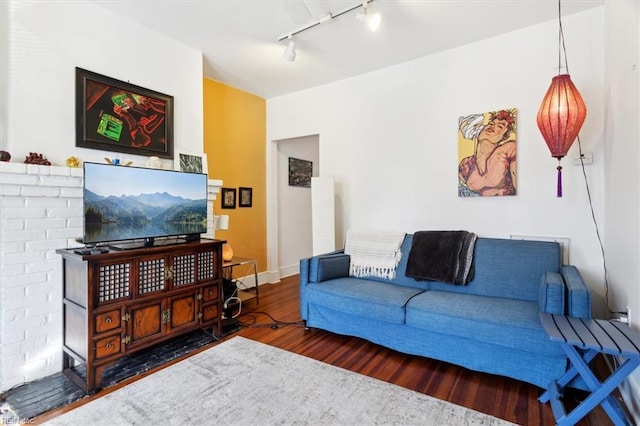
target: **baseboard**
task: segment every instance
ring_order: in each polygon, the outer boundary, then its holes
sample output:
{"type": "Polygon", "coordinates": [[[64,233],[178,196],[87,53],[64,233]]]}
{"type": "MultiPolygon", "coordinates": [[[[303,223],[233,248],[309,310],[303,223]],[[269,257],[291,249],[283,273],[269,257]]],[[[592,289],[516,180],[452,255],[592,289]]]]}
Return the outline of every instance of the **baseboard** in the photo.
{"type": "Polygon", "coordinates": [[[288,266],[284,266],[279,268],[280,273],[280,277],[282,278],[298,274],[299,272],[299,262],[288,266]]]}
{"type": "MultiPolygon", "coordinates": [[[[299,266],[298,264],[285,267],[281,268],[276,271],[266,271],[258,273],[258,285],[279,283],[281,278],[297,274],[299,273],[299,266]]],[[[244,282],[246,287],[250,288],[254,287],[254,278],[252,273],[243,277],[236,278],[244,282]]]]}

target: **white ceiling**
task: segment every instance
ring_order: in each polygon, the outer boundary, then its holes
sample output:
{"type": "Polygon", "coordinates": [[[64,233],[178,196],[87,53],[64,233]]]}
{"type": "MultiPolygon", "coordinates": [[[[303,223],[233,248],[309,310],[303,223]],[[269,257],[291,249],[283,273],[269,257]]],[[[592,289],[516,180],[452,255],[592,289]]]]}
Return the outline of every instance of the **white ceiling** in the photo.
{"type": "MultiPolygon", "coordinates": [[[[382,13],[382,23],[377,33],[370,32],[355,16],[359,9],[345,14],[297,35],[297,60],[292,63],[281,59],[287,41],[277,42],[278,38],[317,20],[328,13],[335,14],[358,4],[353,0],[90,0],[116,13],[126,16],[142,25],[162,33],[203,53],[205,76],[267,99],[383,68],[482,39],[557,18],[559,4],[554,0],[374,0],[368,10],[382,13]]],[[[562,16],[602,5],[605,0],[563,0],[562,16]]]]}

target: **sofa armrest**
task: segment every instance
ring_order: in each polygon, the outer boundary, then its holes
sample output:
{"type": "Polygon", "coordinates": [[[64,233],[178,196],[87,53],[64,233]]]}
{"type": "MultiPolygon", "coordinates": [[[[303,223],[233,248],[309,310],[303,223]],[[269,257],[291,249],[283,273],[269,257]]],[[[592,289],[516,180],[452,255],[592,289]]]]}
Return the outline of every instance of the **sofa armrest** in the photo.
{"type": "Polygon", "coordinates": [[[586,285],[581,275],[576,267],[571,265],[566,265],[562,267],[562,274],[567,290],[567,308],[565,314],[573,317],[586,318],[591,318],[591,294],[590,290],[586,285]]]}
{"type": "Polygon", "coordinates": [[[554,272],[545,272],[542,277],[539,288],[539,292],[538,299],[540,312],[543,312],[553,314],[564,314],[565,308],[565,286],[561,274],[554,272]]]}

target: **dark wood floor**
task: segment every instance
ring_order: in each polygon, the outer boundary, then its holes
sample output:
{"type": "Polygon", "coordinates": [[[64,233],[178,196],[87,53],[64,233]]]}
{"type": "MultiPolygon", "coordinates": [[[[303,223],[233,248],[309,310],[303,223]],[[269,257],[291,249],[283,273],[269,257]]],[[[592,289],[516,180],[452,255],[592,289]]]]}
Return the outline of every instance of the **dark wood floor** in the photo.
{"type": "MultiPolygon", "coordinates": [[[[260,304],[256,306],[255,300],[247,303],[240,318],[244,326],[235,334],[258,341],[413,390],[522,425],[551,425],[555,423],[550,406],[536,401],[542,390],[529,384],[498,376],[474,372],[449,364],[415,356],[406,355],[357,338],[342,336],[319,330],[305,330],[300,321],[298,276],[284,278],[280,283],[260,286],[260,304]]],[[[130,382],[125,381],[93,396],[35,419],[37,423],[47,420],[88,401],[110,392],[130,382]]],[[[613,424],[601,408],[597,408],[581,421],[578,425],[608,425],[613,424]]],[[[576,403],[571,396],[567,396],[570,407],[576,403]]],[[[232,335],[221,339],[227,341],[232,335]]]]}

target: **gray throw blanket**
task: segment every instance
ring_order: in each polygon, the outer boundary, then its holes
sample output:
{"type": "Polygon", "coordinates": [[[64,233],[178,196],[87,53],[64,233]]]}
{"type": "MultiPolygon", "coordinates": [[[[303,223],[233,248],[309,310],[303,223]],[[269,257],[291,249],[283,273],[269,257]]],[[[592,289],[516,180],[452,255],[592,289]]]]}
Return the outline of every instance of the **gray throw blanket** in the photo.
{"type": "Polygon", "coordinates": [[[473,255],[477,235],[466,231],[419,231],[414,233],[411,249],[407,261],[406,276],[412,277],[418,280],[427,280],[440,281],[451,284],[464,285],[473,279],[474,272],[473,263],[473,255]]]}

